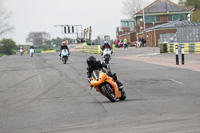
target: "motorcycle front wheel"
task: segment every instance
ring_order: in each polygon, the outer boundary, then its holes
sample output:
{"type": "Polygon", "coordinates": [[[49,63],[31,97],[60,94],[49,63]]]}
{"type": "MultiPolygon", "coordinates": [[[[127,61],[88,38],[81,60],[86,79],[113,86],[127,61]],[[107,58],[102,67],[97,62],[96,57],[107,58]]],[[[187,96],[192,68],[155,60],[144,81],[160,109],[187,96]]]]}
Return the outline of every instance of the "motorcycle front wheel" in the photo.
{"type": "Polygon", "coordinates": [[[116,102],[117,100],[115,97],[114,90],[112,90],[112,87],[111,89],[109,85],[103,85],[101,88],[101,90],[106,97],[112,102],[116,102]]]}
{"type": "Polygon", "coordinates": [[[66,64],[67,59],[66,58],[64,55],[63,60],[63,64],[66,64]]]}
{"type": "Polygon", "coordinates": [[[121,93],[122,96],[118,99],[122,100],[125,100],[126,98],[126,94],[124,90],[122,90],[121,93]]]}
{"type": "Polygon", "coordinates": [[[105,58],[105,63],[108,64],[109,64],[109,57],[107,55],[105,58]]]}

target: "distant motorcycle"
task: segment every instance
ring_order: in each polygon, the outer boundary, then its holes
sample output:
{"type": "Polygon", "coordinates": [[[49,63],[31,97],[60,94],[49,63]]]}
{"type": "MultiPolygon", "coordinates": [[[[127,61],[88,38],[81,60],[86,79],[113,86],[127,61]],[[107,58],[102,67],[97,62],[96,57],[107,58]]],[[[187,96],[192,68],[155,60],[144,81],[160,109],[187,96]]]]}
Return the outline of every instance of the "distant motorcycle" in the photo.
{"type": "Polygon", "coordinates": [[[22,57],[23,54],[23,49],[20,49],[20,53],[22,57]]]}
{"type": "Polygon", "coordinates": [[[105,48],[103,51],[102,59],[103,57],[106,64],[109,64],[109,62],[111,59],[111,54],[112,52],[110,48],[106,47],[105,48]]]}
{"type": "Polygon", "coordinates": [[[64,63],[65,65],[68,60],[69,55],[69,51],[67,49],[63,49],[61,52],[61,60],[63,61],[63,65],[64,63]]]}
{"type": "Polygon", "coordinates": [[[29,52],[31,57],[33,57],[34,51],[34,49],[30,49],[29,52]]]}

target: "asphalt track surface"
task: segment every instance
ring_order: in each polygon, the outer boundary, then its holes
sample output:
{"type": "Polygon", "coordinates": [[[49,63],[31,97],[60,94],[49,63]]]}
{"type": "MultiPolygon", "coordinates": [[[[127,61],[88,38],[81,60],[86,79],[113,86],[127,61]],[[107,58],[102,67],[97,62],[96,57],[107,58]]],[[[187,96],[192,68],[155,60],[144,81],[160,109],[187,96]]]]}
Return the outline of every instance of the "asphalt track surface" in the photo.
{"type": "MultiPolygon", "coordinates": [[[[86,77],[86,59],[90,54],[79,52],[72,52],[69,61],[65,65],[59,60],[58,53],[35,54],[32,58],[28,55],[14,55],[5,57],[0,60],[0,133],[106,133],[196,133],[200,133],[200,72],[194,70],[149,63],[144,61],[136,61],[122,58],[120,57],[133,54],[136,55],[146,55],[150,53],[146,50],[142,51],[137,51],[120,49],[116,49],[110,64],[113,73],[116,72],[120,81],[124,84],[124,88],[127,94],[127,99],[124,101],[120,101],[113,103],[101,95],[93,89],[89,91],[89,86],[86,77]]],[[[102,60],[100,55],[95,55],[97,59],[102,60]]]]}

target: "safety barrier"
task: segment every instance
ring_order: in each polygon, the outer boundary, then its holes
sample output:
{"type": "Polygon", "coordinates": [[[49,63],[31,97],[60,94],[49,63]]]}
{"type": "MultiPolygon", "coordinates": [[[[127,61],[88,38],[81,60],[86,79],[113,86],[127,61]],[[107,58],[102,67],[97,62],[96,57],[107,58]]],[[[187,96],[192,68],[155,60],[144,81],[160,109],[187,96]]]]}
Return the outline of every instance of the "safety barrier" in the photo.
{"type": "Polygon", "coordinates": [[[49,53],[56,52],[56,50],[48,50],[44,51],[41,51],[41,53],[49,53]]]}
{"type": "MultiPolygon", "coordinates": [[[[92,45],[88,46],[83,46],[83,52],[97,54],[101,54],[101,45],[92,45]]],[[[113,54],[114,52],[114,50],[115,46],[113,43],[112,48],[113,54]]]]}
{"type": "Polygon", "coordinates": [[[160,53],[175,53],[176,51],[176,45],[178,45],[179,52],[180,50],[181,52],[181,46],[184,45],[184,53],[187,54],[189,53],[200,54],[200,43],[160,43],[160,53]]]}
{"type": "Polygon", "coordinates": [[[90,46],[83,46],[83,52],[89,53],[100,54],[101,53],[101,49],[100,45],[94,45],[90,46]]]}

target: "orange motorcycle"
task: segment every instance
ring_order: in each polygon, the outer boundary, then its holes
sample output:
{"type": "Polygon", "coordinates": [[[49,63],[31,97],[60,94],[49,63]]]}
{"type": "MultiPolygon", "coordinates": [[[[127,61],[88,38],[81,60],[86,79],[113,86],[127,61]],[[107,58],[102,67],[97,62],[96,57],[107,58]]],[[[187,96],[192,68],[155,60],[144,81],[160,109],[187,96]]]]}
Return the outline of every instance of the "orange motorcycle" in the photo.
{"type": "Polygon", "coordinates": [[[117,85],[113,78],[108,76],[108,74],[102,70],[94,70],[92,73],[92,78],[91,83],[92,87],[93,87],[99,92],[106,97],[112,102],[116,102],[118,100],[116,99],[125,100],[126,98],[126,94],[124,90],[121,91],[119,90],[117,85]]]}

